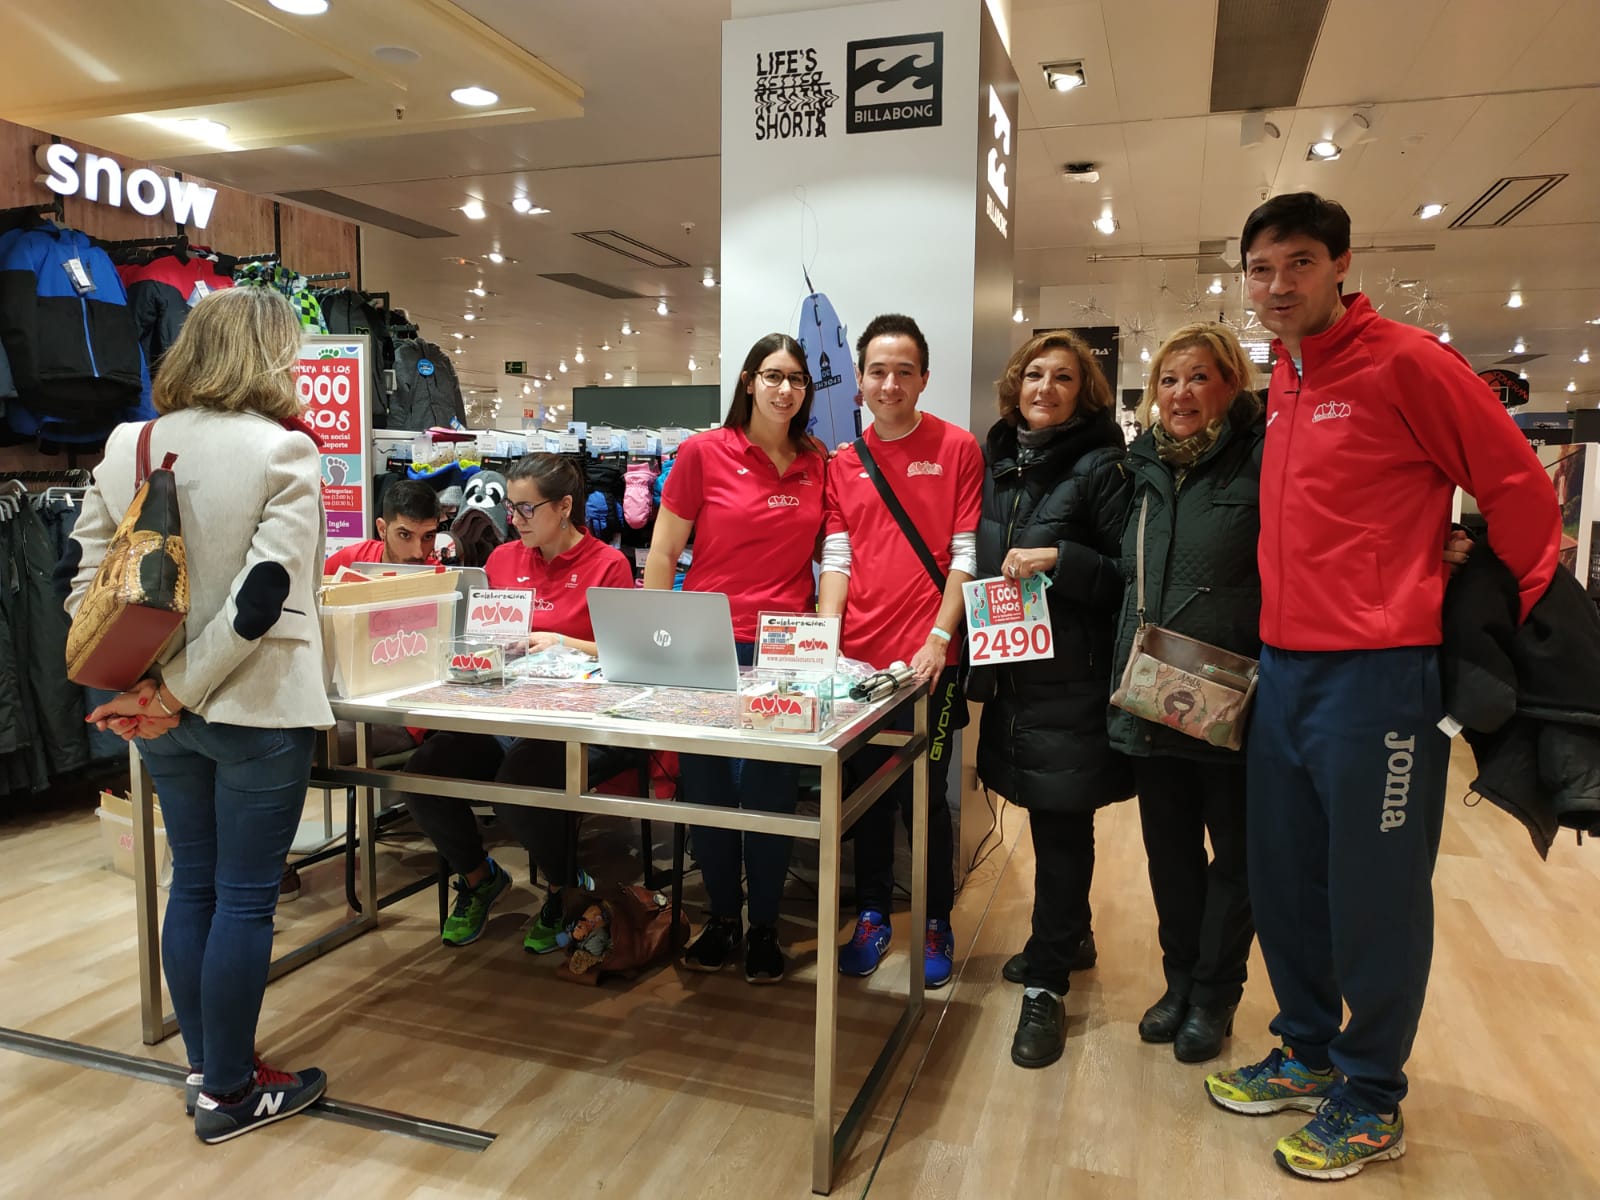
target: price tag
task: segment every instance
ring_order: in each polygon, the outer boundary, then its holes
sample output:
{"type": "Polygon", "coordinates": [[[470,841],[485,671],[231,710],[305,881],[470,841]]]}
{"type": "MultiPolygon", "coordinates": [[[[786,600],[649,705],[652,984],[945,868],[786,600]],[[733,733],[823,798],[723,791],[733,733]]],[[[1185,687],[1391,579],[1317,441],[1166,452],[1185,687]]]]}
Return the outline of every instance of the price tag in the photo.
{"type": "Polygon", "coordinates": [[[68,258],[62,265],[76,293],[81,297],[95,290],[95,285],[87,268],[78,257],[68,258]]]}
{"type": "Polygon", "coordinates": [[[994,578],[970,581],[963,585],[963,598],[966,613],[970,659],[973,664],[991,665],[1052,658],[1054,654],[1052,634],[1045,594],[1048,583],[1044,576],[1036,575],[1022,581],[994,578]]]}
{"type": "Polygon", "coordinates": [[[840,625],[838,617],[833,615],[765,613],[759,614],[755,667],[762,670],[780,670],[808,676],[831,676],[835,671],[839,649],[840,625]]]}
{"type": "Polygon", "coordinates": [[[201,280],[196,280],[192,292],[193,298],[191,305],[208,297],[211,293],[211,289],[208,284],[201,280]]]}
{"type": "Polygon", "coordinates": [[[580,439],[578,435],[572,434],[566,434],[561,436],[561,451],[564,453],[575,453],[579,451],[580,447],[580,439]]]}
{"type": "Polygon", "coordinates": [[[671,427],[662,429],[661,433],[663,452],[669,452],[675,450],[692,435],[692,431],[681,427],[671,427]]]}
{"type": "Polygon", "coordinates": [[[532,589],[470,589],[466,630],[470,634],[526,634],[531,629],[531,612],[535,599],[532,589]]]}
{"type": "Polygon", "coordinates": [[[627,438],[627,444],[628,452],[632,454],[643,454],[648,452],[649,444],[649,436],[641,430],[628,431],[627,438]]]}

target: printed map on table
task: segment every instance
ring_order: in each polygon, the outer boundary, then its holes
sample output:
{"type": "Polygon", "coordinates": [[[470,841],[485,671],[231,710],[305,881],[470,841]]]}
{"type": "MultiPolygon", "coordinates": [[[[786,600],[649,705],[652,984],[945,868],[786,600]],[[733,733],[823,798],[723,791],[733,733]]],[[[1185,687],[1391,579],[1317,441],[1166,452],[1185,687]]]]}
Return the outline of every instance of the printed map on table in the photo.
{"type": "Polygon", "coordinates": [[[593,716],[610,706],[630,700],[647,690],[626,685],[603,686],[594,684],[564,685],[530,681],[501,687],[443,684],[406,694],[405,705],[410,708],[453,708],[579,716],[593,716]]]}

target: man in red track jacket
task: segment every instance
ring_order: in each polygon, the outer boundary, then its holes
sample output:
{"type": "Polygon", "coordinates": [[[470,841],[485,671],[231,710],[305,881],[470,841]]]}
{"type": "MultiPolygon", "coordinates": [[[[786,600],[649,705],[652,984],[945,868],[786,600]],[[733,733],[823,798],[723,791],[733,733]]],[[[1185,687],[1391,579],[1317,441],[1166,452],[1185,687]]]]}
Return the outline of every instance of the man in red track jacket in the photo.
{"type": "Polygon", "coordinates": [[[1457,485],[1475,496],[1487,521],[1490,545],[1517,577],[1524,619],[1555,573],[1559,519],[1553,488],[1524,437],[1462,357],[1428,332],[1380,317],[1363,295],[1340,295],[1350,260],[1350,218],[1339,204],[1302,192],[1270,199],[1249,215],[1241,241],[1252,302],[1262,323],[1277,335],[1260,497],[1263,655],[1248,752],[1250,890],[1260,943],[1280,1009],[1270,1029],[1283,1043],[1262,1062],[1207,1078],[1208,1095],[1223,1108],[1255,1114],[1295,1107],[1317,1113],[1305,1128],[1277,1142],[1276,1161],[1297,1176],[1335,1180],[1404,1153],[1404,1072],[1422,1009],[1434,941],[1431,881],[1442,825],[1450,739],[1437,727],[1443,716],[1437,660],[1447,565],[1440,557],[1457,485]]]}

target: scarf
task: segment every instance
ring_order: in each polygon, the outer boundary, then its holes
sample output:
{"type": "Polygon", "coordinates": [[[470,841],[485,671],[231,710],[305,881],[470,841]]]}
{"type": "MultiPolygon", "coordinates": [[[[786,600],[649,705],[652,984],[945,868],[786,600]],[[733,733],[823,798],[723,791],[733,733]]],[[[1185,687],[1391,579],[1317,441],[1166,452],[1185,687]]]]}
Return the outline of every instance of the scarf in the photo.
{"type": "Polygon", "coordinates": [[[1038,459],[1053,442],[1082,425],[1085,419],[1083,414],[1076,414],[1061,424],[1034,429],[1020,423],[1016,427],[1019,465],[1027,465],[1038,459]]]}
{"type": "Polygon", "coordinates": [[[1155,423],[1152,430],[1156,452],[1161,461],[1173,467],[1186,468],[1190,466],[1206,453],[1216,442],[1227,419],[1224,415],[1210,423],[1202,430],[1183,439],[1174,438],[1159,421],[1155,423]]]}

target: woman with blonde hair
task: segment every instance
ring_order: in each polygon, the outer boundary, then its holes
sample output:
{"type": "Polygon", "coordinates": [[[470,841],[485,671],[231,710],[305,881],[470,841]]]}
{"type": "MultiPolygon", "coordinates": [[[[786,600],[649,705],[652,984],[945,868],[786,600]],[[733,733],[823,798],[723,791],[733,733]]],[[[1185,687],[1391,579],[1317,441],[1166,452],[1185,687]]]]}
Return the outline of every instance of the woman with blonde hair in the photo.
{"type": "MultiPolygon", "coordinates": [[[[1154,354],[1138,419],[1145,431],[1129,446],[1128,466],[1135,482],[1121,549],[1128,580],[1117,630],[1114,679],[1124,671],[1140,619],[1134,575],[1141,520],[1144,525],[1144,620],[1250,657],[1259,656],[1260,579],[1257,564],[1259,478],[1265,432],[1262,403],[1251,390],[1253,368],[1231,329],[1217,323],[1195,323],[1173,332],[1154,354]]],[[[1199,1062],[1219,1054],[1241,995],[1253,930],[1246,875],[1245,757],[1112,707],[1109,718],[1110,744],[1132,758],[1166,984],[1165,992],[1138,1023],[1146,1042],[1171,1043],[1179,1061],[1199,1062]]]]}
{"type": "MultiPolygon", "coordinates": [[[[316,729],[334,724],[323,685],[321,640],[315,605],[324,554],[318,448],[297,423],[301,411],[292,370],[301,346],[301,327],[287,299],[268,289],[231,289],[201,299],[161,362],[153,399],[159,417],[150,427],[151,462],[173,454],[190,589],[188,617],[144,680],[96,709],[88,719],[135,742],[157,792],[174,861],[163,935],[164,967],[190,1066],[186,1097],[200,1141],[219,1143],[298,1112],[318,1100],[327,1085],[322,1070],[278,1071],[254,1056],[254,1039],[271,956],[272,924],[286,854],[304,808],[316,729]]],[[[144,425],[126,424],[112,431],[62,566],[73,575],[68,613],[79,607],[136,492],[136,447],[144,425]]]]}
{"type": "Polygon", "coordinates": [[[1113,631],[1123,586],[1120,542],[1129,489],[1122,465],[1124,438],[1113,416],[1112,391],[1087,346],[1073,333],[1059,331],[1033,337],[1014,354],[997,386],[1000,418],[988,434],[982,508],[977,537],[978,576],[1023,580],[1043,575],[1055,654],[1049,659],[975,668],[971,695],[984,701],[977,752],[977,773],[986,786],[1028,811],[1036,858],[1031,935],[1024,950],[1005,964],[1004,976],[1025,986],[1011,1057],[1019,1067],[1044,1067],[1060,1058],[1065,1044],[1064,1004],[1070,972],[1094,965],[1089,895],[1094,865],[1095,809],[1132,795],[1129,764],[1109,748],[1105,725],[1113,631]]]}

